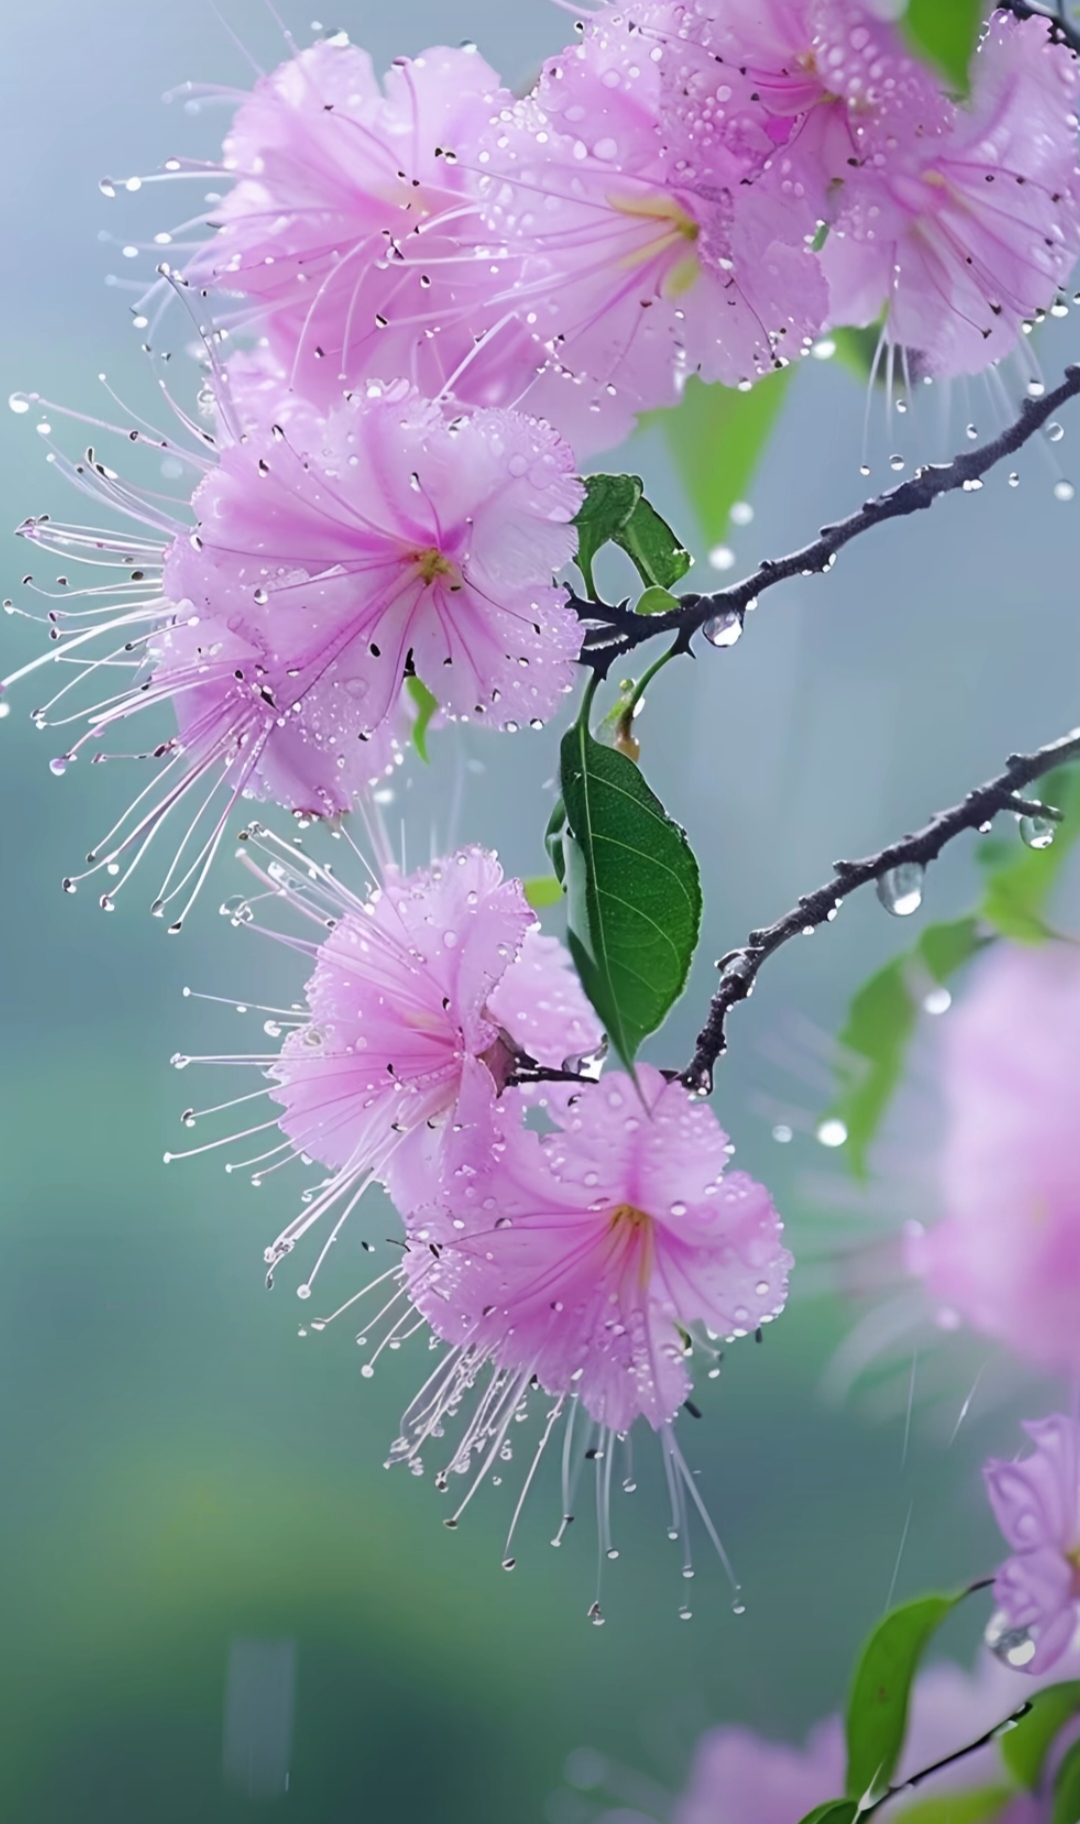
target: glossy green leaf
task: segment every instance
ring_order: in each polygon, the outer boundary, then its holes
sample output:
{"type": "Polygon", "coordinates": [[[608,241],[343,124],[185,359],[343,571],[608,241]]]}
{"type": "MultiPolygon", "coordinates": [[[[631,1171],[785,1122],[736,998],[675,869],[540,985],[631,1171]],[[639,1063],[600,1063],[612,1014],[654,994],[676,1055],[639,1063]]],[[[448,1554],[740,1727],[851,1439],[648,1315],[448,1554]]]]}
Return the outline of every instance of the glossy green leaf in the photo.
{"type": "Polygon", "coordinates": [[[902,25],[910,44],[922,57],[936,65],[953,91],[959,95],[967,94],[969,64],[975,48],[984,13],[984,0],[909,0],[902,25]]]}
{"type": "Polygon", "coordinates": [[[659,587],[650,587],[642,595],[636,605],[636,612],[643,614],[662,614],[678,608],[679,604],[677,600],[668,589],[659,587]]]}
{"type": "Polygon", "coordinates": [[[860,1178],[866,1177],[868,1151],[903,1075],[907,1054],[927,987],[933,983],[942,984],[986,943],[975,917],[927,926],[913,950],[894,959],[866,982],[853,998],[845,1025],[840,1034],[839,1092],[829,1114],[847,1128],[847,1158],[850,1169],[860,1178]]]}
{"type": "Polygon", "coordinates": [[[854,1824],[858,1809],[856,1803],[848,1798],[828,1802],[817,1807],[802,1820],[802,1824],[854,1824]]]}
{"type": "Polygon", "coordinates": [[[711,546],[721,541],[727,529],[731,507],[748,495],[756,470],[785,398],[792,370],[782,369],[762,380],[745,393],[716,384],[707,385],[694,376],[688,380],[679,406],[649,414],[646,421],[663,427],[672,459],[697,518],[705,542],[711,546]]]}
{"type": "Polygon", "coordinates": [[[885,1791],[893,1778],[905,1740],[910,1692],[923,1653],[930,1639],[961,1597],[933,1595],[917,1599],[889,1612],[866,1642],[856,1673],[847,1709],[846,1730],[848,1756],[847,1791],[854,1800],[885,1791]]]}
{"type": "Polygon", "coordinates": [[[560,902],[563,897],[563,887],[556,875],[529,877],[523,883],[524,892],[527,903],[535,910],[539,911],[560,902]]]}
{"type": "Polygon", "coordinates": [[[1080,1742],[1076,1742],[1066,1753],[1058,1770],[1054,1785],[1050,1824],[1080,1824],[1080,1742]]]}
{"type": "Polygon", "coordinates": [[[964,1792],[951,1792],[920,1800],[905,1806],[902,1813],[903,1824],[989,1824],[993,1820],[1000,1818],[1004,1810],[1018,1798],[1015,1788],[1001,1785],[964,1792]]]}
{"type": "Polygon", "coordinates": [[[426,736],[432,719],[439,709],[438,700],[418,676],[412,675],[406,678],[406,688],[417,707],[417,713],[412,730],[412,739],[421,760],[427,765],[429,759],[426,736]]]}
{"type": "Polygon", "coordinates": [[[590,597],[596,597],[593,568],[597,554],[607,543],[612,542],[628,523],[642,498],[643,486],[640,478],[628,475],[596,474],[584,478],[586,497],[575,519],[579,544],[577,562],[590,597]]]}
{"type": "Polygon", "coordinates": [[[567,822],[561,834],[568,899],[569,943],[583,986],[623,1062],[631,1068],[641,1041],[659,1026],[685,986],[700,929],[702,901],[698,866],[683,831],[672,821],[632,760],[596,741],[582,722],[565,735],[561,750],[561,787],[567,822]]]}
{"type": "Polygon", "coordinates": [[[638,501],[626,523],[613,535],[613,542],[622,548],[631,559],[647,589],[668,590],[688,572],[693,560],[668,524],[643,495],[638,501]]]}
{"type": "Polygon", "coordinates": [[[1001,1739],[1001,1754],[1008,1769],[1021,1784],[1033,1790],[1039,1785],[1048,1753],[1061,1729],[1080,1712],[1080,1681],[1067,1681],[1043,1689],[1033,1695],[1031,1712],[1001,1739]]]}
{"type": "Polygon", "coordinates": [[[1019,840],[996,836],[981,844],[978,856],[986,874],[986,895],[982,908],[984,917],[1001,935],[1019,943],[1040,944],[1053,935],[1044,917],[1048,902],[1065,863],[1080,834],[1080,767],[1059,768],[1036,787],[1040,800],[1063,811],[1063,820],[1050,847],[1040,850],[1026,848],[1019,840]]]}

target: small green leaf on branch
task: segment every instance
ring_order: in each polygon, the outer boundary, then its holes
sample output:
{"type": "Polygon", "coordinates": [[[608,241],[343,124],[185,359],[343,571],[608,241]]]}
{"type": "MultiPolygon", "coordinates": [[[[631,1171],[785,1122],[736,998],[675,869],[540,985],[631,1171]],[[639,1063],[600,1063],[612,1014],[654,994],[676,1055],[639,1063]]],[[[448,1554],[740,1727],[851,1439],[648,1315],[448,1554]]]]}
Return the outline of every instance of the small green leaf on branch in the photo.
{"type": "Polygon", "coordinates": [[[636,604],[636,613],[648,615],[666,613],[679,608],[679,600],[667,589],[656,585],[646,589],[636,604]]]}
{"type": "Polygon", "coordinates": [[[858,1813],[857,1804],[848,1798],[828,1802],[817,1807],[802,1820],[802,1824],[854,1824],[858,1813]]]}
{"type": "MultiPolygon", "coordinates": [[[[630,557],[647,589],[666,591],[685,576],[693,561],[690,554],[663,518],[642,495],[628,520],[614,535],[614,541],[630,557]]],[[[638,611],[658,612],[655,608],[638,611]]]]}
{"type": "Polygon", "coordinates": [[[904,1744],[912,1686],[926,1645],[962,1596],[924,1596],[889,1612],[868,1639],[857,1668],[847,1710],[846,1727],[848,1757],[847,1792],[855,1800],[882,1795],[892,1782],[904,1744]]]}
{"type": "Polygon", "coordinates": [[[595,741],[583,719],[564,738],[561,751],[561,786],[566,825],[550,835],[549,845],[561,839],[562,857],[555,869],[568,888],[568,942],[587,994],[624,1064],[631,1069],[642,1040],[659,1027],[685,986],[700,929],[702,900],[698,866],[683,831],[668,815],[630,758],[595,741]]]}
{"type": "Polygon", "coordinates": [[[607,543],[612,542],[628,523],[644,492],[640,478],[628,475],[595,474],[584,478],[586,497],[575,519],[579,542],[577,562],[583,577],[589,597],[595,600],[597,595],[592,568],[598,553],[607,543]]]}

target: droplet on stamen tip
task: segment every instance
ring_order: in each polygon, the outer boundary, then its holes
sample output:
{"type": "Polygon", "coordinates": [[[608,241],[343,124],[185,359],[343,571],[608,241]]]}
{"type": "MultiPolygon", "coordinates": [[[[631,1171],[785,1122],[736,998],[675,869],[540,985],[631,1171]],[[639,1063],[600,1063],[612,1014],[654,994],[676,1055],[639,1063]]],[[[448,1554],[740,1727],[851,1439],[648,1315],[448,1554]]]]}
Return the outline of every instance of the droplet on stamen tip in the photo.
{"type": "Polygon", "coordinates": [[[921,863],[914,862],[902,864],[885,872],[876,883],[877,895],[882,906],[892,915],[898,917],[907,917],[918,911],[922,904],[925,870],[921,863]]]}

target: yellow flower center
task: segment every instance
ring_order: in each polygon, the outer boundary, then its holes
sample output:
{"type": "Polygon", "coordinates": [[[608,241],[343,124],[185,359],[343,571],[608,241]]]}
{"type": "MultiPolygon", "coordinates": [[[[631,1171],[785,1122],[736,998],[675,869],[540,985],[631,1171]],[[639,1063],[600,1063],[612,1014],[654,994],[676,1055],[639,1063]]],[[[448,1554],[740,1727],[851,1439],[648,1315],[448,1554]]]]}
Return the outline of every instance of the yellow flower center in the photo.
{"type": "Polygon", "coordinates": [[[409,559],[416,573],[425,586],[429,586],[439,579],[450,579],[450,589],[460,589],[462,585],[461,576],[455,564],[434,547],[412,552],[409,559]]]}
{"type": "MultiPolygon", "coordinates": [[[[701,226],[673,197],[659,193],[632,197],[609,196],[610,206],[622,215],[657,224],[659,233],[623,257],[619,264],[625,270],[646,264],[685,243],[692,247],[699,241],[701,226]]],[[[662,288],[665,297],[676,298],[687,292],[699,276],[700,268],[696,253],[688,253],[677,261],[665,275],[662,288]]]]}
{"type": "Polygon", "coordinates": [[[644,1289],[651,1278],[653,1262],[654,1230],[653,1220],[647,1213],[627,1202],[614,1207],[609,1220],[609,1229],[612,1236],[621,1238],[628,1248],[639,1247],[639,1284],[644,1289]]]}

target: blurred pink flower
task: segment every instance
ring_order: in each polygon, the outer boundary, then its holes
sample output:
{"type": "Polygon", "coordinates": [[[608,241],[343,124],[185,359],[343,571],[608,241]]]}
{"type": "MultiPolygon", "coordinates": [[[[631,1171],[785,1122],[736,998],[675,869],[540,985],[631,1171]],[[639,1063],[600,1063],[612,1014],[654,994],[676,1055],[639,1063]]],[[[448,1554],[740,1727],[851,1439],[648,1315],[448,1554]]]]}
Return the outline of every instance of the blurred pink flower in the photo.
{"type": "MultiPolygon", "coordinates": [[[[485,301],[508,284],[516,271],[512,257],[491,240],[476,214],[480,148],[489,135],[491,119],[512,100],[494,72],[475,51],[438,47],[394,62],[381,91],[368,54],[338,34],[306,49],[258,82],[238,110],[224,145],[224,174],[236,180],[213,218],[217,235],[191,264],[191,278],[252,299],[291,382],[307,397],[329,405],[364,378],[408,379],[434,397],[466,362],[456,393],[476,403],[504,403],[508,395],[504,357],[516,344],[498,339],[492,369],[476,354],[476,337],[496,320],[485,301]]],[[[517,360],[529,339],[517,334],[517,360]]]]}
{"type": "Polygon", "coordinates": [[[748,383],[801,354],[820,326],[827,304],[819,269],[805,245],[777,240],[771,217],[742,186],[759,167],[769,143],[765,130],[736,143],[700,131],[700,122],[665,104],[687,10],[680,0],[648,0],[629,14],[608,6],[586,24],[582,41],[548,62],[534,93],[504,112],[491,161],[486,211],[492,229],[524,256],[516,303],[548,352],[547,370],[523,395],[527,408],[556,422],[581,453],[611,446],[629,433],[640,410],[676,401],[680,379],[693,372],[734,385],[748,383]]]}
{"type": "Polygon", "coordinates": [[[1068,278],[1080,249],[1080,196],[1076,149],[1077,60],[1064,46],[1052,43],[1047,22],[1034,18],[1021,22],[996,10],[973,59],[971,103],[950,109],[946,118],[927,101],[909,96],[880,114],[852,112],[855,157],[838,199],[821,257],[830,288],[830,316],[837,323],[870,324],[884,312],[886,337],[912,354],[922,371],[944,375],[978,372],[1014,347],[1024,322],[1050,306],[1068,278]]]}
{"type": "Polygon", "coordinates": [[[779,1314],[785,1301],[791,1257],[781,1243],[782,1226],[767,1191],[743,1173],[726,1171],[731,1146],[709,1107],[643,1064],[637,1082],[618,1072],[582,1087],[565,1106],[550,1105],[555,1130],[542,1138],[521,1125],[514,1106],[494,1108],[482,1085],[461,1104],[453,1172],[436,1207],[416,1212],[408,1225],[413,1249],[406,1264],[415,1301],[437,1334],[496,1363],[537,1378],[548,1394],[576,1396],[600,1426],[622,1433],[641,1415],[656,1429],[670,1421],[691,1389],[687,1337],[695,1323],[713,1334],[743,1335],[779,1314]]]}
{"type": "Polygon", "coordinates": [[[1010,1652],[1010,1663],[1038,1675],[1052,1668],[1076,1642],[1080,1625],[1080,1422],[1056,1414],[1044,1420],[1025,1423],[1024,1428],[1035,1443],[1035,1453],[1021,1461],[990,1460],[985,1469],[987,1491],[998,1524],[1014,1553],[998,1572],[993,1591],[1006,1625],[1020,1634],[1010,1652]]]}
{"type": "Polygon", "coordinates": [[[1076,1146],[1080,1117],[1080,1085],[1076,1065],[1080,1026],[1080,950],[1054,941],[1036,949],[998,943],[978,964],[967,991],[947,1017],[943,1035],[943,1087],[948,1119],[940,1175],[944,1216],[928,1229],[912,1228],[906,1243],[907,1262],[940,1305],[1041,1368],[1069,1372],[1080,1369],[1080,1185],[1076,1146]]]}

